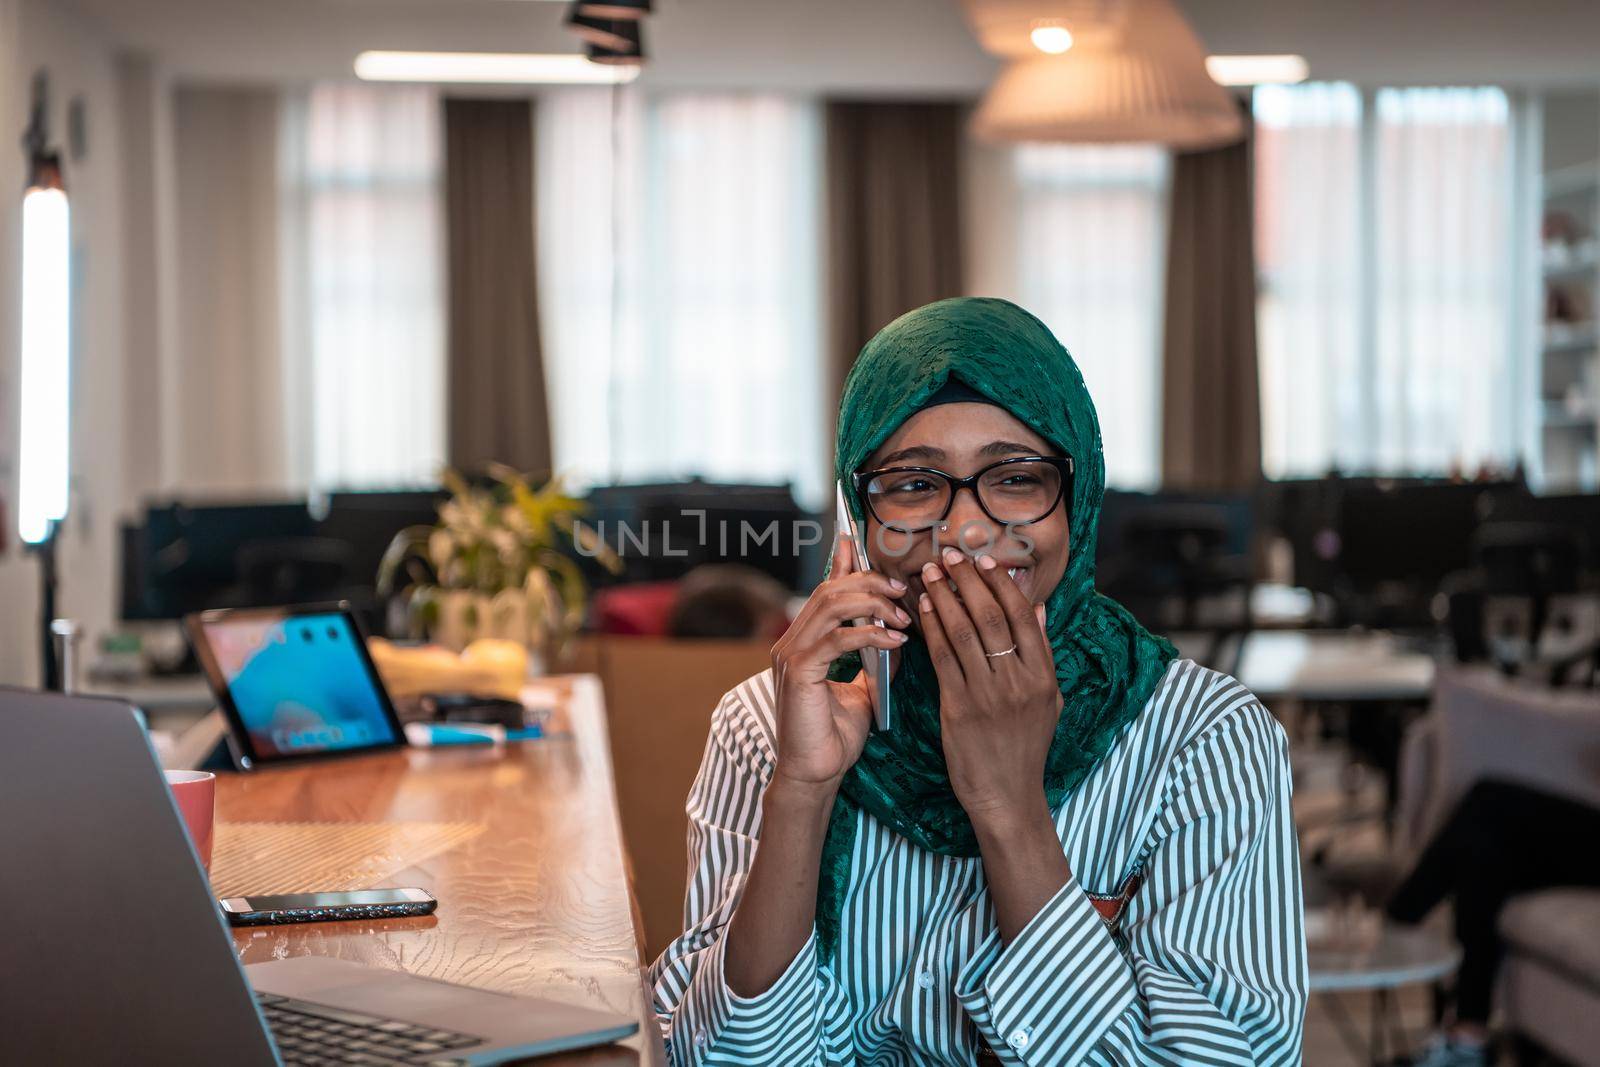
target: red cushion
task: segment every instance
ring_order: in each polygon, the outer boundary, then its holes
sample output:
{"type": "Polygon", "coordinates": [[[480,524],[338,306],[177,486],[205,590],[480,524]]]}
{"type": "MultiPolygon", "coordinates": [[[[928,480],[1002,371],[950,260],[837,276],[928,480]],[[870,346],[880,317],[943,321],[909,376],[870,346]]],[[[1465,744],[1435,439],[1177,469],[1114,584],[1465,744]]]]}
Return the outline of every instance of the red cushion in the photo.
{"type": "Polygon", "coordinates": [[[671,615],[677,599],[677,581],[631,583],[599,590],[593,599],[593,616],[595,629],[601,634],[640,636],[664,636],[668,634],[671,615]]]}

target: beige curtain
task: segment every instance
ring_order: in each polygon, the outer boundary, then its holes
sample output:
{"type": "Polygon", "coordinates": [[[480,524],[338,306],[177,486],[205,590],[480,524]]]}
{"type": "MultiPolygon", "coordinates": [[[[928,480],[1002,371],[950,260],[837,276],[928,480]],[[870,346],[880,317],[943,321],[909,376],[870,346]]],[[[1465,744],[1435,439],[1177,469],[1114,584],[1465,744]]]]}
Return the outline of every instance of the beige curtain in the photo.
{"type": "Polygon", "coordinates": [[[281,491],[292,483],[278,301],[278,93],[270,89],[178,88],[173,95],[175,201],[175,344],[165,371],[163,407],[151,431],[162,435],[162,487],[191,492],[259,493],[281,491]]]}
{"type": "Polygon", "coordinates": [[[826,153],[830,380],[828,396],[830,407],[862,345],[888,322],[921,304],[962,294],[960,162],[965,118],[964,106],[952,103],[830,101],[826,108],[826,153]]]}
{"type": "Polygon", "coordinates": [[[536,302],[533,161],[533,104],[527,100],[445,100],[446,191],[448,290],[448,459],[458,469],[474,471],[495,460],[529,472],[548,474],[552,468],[549,420],[536,302]]]}
{"type": "Polygon", "coordinates": [[[1249,137],[1236,144],[1212,150],[1176,154],[1172,176],[1164,328],[1162,459],[1163,485],[1170,489],[1237,491],[1255,488],[1261,476],[1260,419],[1256,337],[1256,289],[1253,232],[1252,158],[1249,137]]]}

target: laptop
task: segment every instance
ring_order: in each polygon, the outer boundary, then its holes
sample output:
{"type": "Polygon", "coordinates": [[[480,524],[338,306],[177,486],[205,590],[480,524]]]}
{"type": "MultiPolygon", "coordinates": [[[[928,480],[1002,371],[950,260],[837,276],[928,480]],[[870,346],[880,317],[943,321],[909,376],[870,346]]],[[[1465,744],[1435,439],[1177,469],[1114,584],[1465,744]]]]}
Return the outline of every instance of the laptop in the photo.
{"type": "Polygon", "coordinates": [[[314,955],[242,966],[135,709],[122,701],[0,689],[0,923],[4,927],[0,991],[6,1022],[0,1029],[0,1062],[98,1064],[376,1064],[481,1065],[608,1043],[637,1032],[637,1019],[452,984],[314,955]]]}

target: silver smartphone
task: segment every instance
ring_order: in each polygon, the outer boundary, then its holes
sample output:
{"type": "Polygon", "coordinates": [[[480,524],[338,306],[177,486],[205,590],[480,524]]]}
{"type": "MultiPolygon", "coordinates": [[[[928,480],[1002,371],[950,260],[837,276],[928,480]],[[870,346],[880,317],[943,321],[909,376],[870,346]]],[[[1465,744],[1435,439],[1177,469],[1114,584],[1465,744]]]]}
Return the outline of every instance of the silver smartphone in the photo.
{"type": "MultiPolygon", "coordinates": [[[[869,692],[873,706],[875,728],[881,731],[890,730],[892,723],[890,690],[891,676],[889,650],[870,648],[860,649],[863,668],[869,683],[869,692]]],[[[873,570],[868,556],[866,540],[850,511],[842,482],[836,484],[836,535],[850,540],[855,567],[862,572],[873,570]]],[[[886,627],[881,618],[870,621],[880,627],[886,627]]],[[[867,619],[857,619],[855,625],[866,625],[867,619]]]]}
{"type": "Polygon", "coordinates": [[[219,903],[230,924],[240,926],[285,924],[358,919],[378,919],[425,915],[436,910],[437,902],[426,890],[418,888],[386,888],[354,891],[264,895],[223,898],[219,903]]]}

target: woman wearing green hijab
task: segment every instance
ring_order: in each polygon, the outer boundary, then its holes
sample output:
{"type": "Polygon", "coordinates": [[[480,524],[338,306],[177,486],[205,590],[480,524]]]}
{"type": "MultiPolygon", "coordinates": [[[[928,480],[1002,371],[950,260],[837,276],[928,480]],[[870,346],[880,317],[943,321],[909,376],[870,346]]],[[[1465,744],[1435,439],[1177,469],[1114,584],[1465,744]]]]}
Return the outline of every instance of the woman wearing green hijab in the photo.
{"type": "Polygon", "coordinates": [[[847,543],[836,543],[829,574],[773,650],[773,667],[730,691],[714,713],[703,766],[689,798],[691,871],[683,933],[652,967],[655,1005],[674,1064],[1298,1063],[1306,989],[1298,862],[1291,818],[1285,737],[1273,717],[1237,680],[1187,662],[1094,588],[1094,545],[1105,476],[1098,421],[1078,367],[1039,320],[1004,300],[958,299],[925,306],[889,324],[861,351],[841,398],[835,469],[862,530],[873,572],[856,571],[847,543]],[[893,725],[877,732],[859,654],[891,651],[893,725]],[[871,615],[886,627],[849,625],[871,615]]]}

